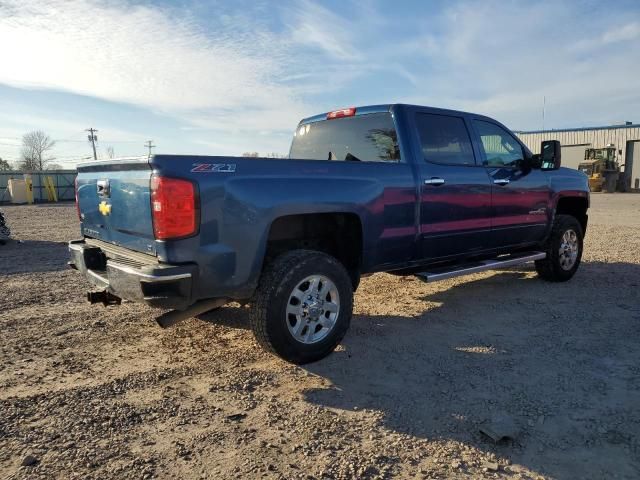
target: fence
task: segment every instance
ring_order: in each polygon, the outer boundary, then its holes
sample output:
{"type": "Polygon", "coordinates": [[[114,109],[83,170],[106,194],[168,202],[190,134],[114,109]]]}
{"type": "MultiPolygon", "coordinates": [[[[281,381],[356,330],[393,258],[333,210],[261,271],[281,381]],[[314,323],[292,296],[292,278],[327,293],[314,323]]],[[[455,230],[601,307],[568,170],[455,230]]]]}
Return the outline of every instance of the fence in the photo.
{"type": "Polygon", "coordinates": [[[75,178],[77,174],[76,170],[48,170],[40,172],[6,171],[0,171],[0,203],[5,202],[10,202],[8,187],[8,181],[11,179],[23,179],[25,173],[31,174],[34,202],[48,202],[44,178],[48,176],[52,177],[57,195],[59,201],[75,200],[75,178]]]}

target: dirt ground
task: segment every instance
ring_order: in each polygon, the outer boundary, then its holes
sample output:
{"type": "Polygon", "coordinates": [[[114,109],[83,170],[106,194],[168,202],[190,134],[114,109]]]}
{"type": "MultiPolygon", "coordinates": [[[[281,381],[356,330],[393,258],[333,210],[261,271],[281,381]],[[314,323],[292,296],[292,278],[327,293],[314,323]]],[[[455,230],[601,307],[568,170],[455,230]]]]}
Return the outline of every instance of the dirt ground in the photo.
{"type": "Polygon", "coordinates": [[[554,285],[537,279],[532,267],[493,271],[427,285],[415,278],[379,274],[363,280],[356,296],[353,326],[338,351],[325,360],[305,367],[292,366],[261,351],[253,340],[244,306],[232,305],[164,331],[155,325],[153,309],[130,303],[107,309],[86,303],[88,285],[78,273],[67,269],[66,241],[79,235],[74,205],[2,207],[17,241],[0,248],[0,478],[184,479],[189,478],[560,478],[640,478],[640,195],[595,195],[592,200],[583,264],[572,282],[554,285]],[[495,444],[479,432],[487,426],[507,429],[513,440],[495,444]]]}

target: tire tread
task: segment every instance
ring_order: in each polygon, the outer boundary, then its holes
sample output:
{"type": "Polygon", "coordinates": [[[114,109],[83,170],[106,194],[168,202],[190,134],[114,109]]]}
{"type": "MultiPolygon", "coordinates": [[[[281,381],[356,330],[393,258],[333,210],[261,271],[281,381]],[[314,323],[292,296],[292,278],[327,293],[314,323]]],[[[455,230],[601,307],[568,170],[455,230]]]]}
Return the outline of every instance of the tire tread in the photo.
{"type": "Polygon", "coordinates": [[[285,345],[280,344],[276,338],[269,334],[269,308],[273,298],[283,293],[278,291],[293,273],[294,268],[316,261],[320,258],[333,264],[334,267],[338,268],[351,285],[351,281],[348,273],[341,263],[334,258],[324,253],[318,251],[301,249],[288,252],[277,257],[266,266],[262,274],[254,296],[253,305],[249,314],[251,328],[258,343],[265,350],[293,363],[300,364],[314,361],[334,350],[346,333],[350,323],[352,299],[346,299],[344,306],[349,308],[344,312],[347,316],[346,321],[339,323],[335,336],[335,341],[324,349],[325,354],[306,354],[294,352],[285,345]]]}
{"type": "Polygon", "coordinates": [[[580,264],[583,246],[583,234],[581,226],[578,220],[574,216],[561,214],[555,217],[553,226],[545,247],[547,255],[545,259],[535,261],[535,267],[539,277],[547,281],[556,282],[561,282],[569,280],[574,274],[580,264]],[[567,228],[573,228],[580,237],[580,249],[576,263],[572,269],[568,271],[564,271],[557,263],[557,249],[555,248],[556,242],[562,235],[567,228]]]}

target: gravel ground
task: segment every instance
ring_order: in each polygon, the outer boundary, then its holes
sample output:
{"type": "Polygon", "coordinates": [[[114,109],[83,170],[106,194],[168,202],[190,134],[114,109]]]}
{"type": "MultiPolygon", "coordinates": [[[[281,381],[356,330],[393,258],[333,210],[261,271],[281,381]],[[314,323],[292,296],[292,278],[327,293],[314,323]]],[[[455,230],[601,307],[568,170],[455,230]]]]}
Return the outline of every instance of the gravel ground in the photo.
{"type": "Polygon", "coordinates": [[[2,207],[16,241],[0,248],[0,476],[4,478],[144,478],[528,478],[640,478],[640,288],[640,195],[594,195],[583,263],[574,280],[563,285],[540,282],[530,267],[493,271],[433,284],[381,274],[364,279],[357,294],[352,328],[338,351],[323,361],[304,367],[291,366],[259,350],[248,327],[247,310],[235,304],[164,331],[155,325],[152,309],[128,302],[119,307],[90,306],[84,298],[88,285],[77,272],[66,270],[66,242],[79,234],[74,205],[2,207]],[[513,438],[496,444],[479,432],[486,427],[501,428],[513,438]]]}

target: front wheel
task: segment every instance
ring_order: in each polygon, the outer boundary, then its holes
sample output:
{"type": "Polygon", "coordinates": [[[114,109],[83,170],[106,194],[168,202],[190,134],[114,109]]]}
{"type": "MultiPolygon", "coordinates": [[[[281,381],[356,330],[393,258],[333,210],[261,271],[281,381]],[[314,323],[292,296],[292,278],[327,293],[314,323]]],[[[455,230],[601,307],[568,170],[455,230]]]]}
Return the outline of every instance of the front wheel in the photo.
{"type": "Polygon", "coordinates": [[[321,252],[306,250],[295,250],[281,255],[267,265],[261,277],[251,314],[251,325],[258,343],[264,348],[292,363],[301,364],[316,361],[330,354],[342,340],[349,326],[352,314],[353,302],[353,289],[352,280],[343,265],[333,257],[321,252]]]}
{"type": "Polygon", "coordinates": [[[539,260],[535,262],[536,271],[541,278],[548,281],[560,282],[570,280],[577,270],[581,261],[583,246],[583,232],[582,227],[575,217],[568,215],[557,215],[555,219],[551,234],[547,242],[546,249],[547,256],[544,260],[539,260]]]}

